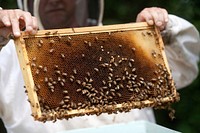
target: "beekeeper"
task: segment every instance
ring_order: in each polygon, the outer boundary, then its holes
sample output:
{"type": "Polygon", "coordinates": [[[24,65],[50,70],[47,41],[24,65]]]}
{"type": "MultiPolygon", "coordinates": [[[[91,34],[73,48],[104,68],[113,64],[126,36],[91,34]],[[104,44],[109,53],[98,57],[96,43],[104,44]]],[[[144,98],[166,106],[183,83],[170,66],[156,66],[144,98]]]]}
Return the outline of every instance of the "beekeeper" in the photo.
{"type": "MultiPolygon", "coordinates": [[[[20,9],[10,10],[0,10],[0,44],[5,46],[1,49],[0,56],[0,118],[2,118],[8,133],[56,133],[62,131],[80,128],[95,127],[116,123],[122,123],[139,120],[145,120],[155,122],[154,115],[151,108],[147,108],[139,110],[135,108],[128,113],[111,114],[113,115],[104,114],[97,116],[88,116],[78,117],[68,120],[59,120],[55,123],[50,122],[42,123],[34,120],[34,119],[31,115],[31,110],[30,105],[27,101],[28,97],[24,92],[24,82],[17,57],[14,43],[12,39],[9,39],[9,35],[12,34],[16,37],[20,37],[20,30],[24,30],[31,34],[36,34],[38,27],[41,29],[46,29],[87,26],[96,25],[101,25],[102,21],[104,4],[103,0],[21,0],[17,0],[20,9]]],[[[161,30],[165,44],[165,49],[170,68],[177,87],[178,88],[182,88],[190,84],[198,76],[198,69],[197,62],[199,61],[200,45],[199,33],[192,24],[183,19],[173,15],[169,15],[165,9],[155,7],[150,8],[146,8],[137,15],[136,22],[146,21],[150,25],[155,24],[161,30]]]]}

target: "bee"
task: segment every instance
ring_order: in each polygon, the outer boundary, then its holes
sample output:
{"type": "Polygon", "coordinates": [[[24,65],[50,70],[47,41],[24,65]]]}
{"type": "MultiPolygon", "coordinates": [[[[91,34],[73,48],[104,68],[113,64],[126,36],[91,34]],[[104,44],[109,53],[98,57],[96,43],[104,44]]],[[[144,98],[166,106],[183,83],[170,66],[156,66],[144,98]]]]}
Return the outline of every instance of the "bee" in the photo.
{"type": "Polygon", "coordinates": [[[88,42],[88,46],[91,47],[92,46],[91,42],[88,42]]]}
{"type": "Polygon", "coordinates": [[[77,70],[75,69],[73,69],[73,73],[76,75],[77,74],[77,70]]]}
{"type": "Polygon", "coordinates": [[[55,42],[52,38],[49,43],[51,44],[55,44],[55,42]]]}
{"type": "Polygon", "coordinates": [[[62,73],[58,70],[56,70],[55,73],[59,75],[62,73]]]}
{"type": "Polygon", "coordinates": [[[111,64],[114,63],[115,59],[112,55],[110,62],[111,64]]]}
{"type": "Polygon", "coordinates": [[[79,88],[80,89],[75,90],[78,92],[81,92],[83,90],[79,88]]]}
{"type": "Polygon", "coordinates": [[[47,72],[47,67],[44,67],[43,71],[46,72],[47,72]]]}
{"type": "Polygon", "coordinates": [[[59,83],[61,81],[61,77],[58,77],[57,80],[59,83]]]}
{"type": "Polygon", "coordinates": [[[31,63],[31,67],[36,67],[36,64],[35,63],[31,63]]]}
{"type": "Polygon", "coordinates": [[[66,90],[63,91],[64,94],[68,94],[68,91],[66,90]]]}
{"type": "Polygon", "coordinates": [[[98,72],[99,72],[99,69],[98,68],[94,68],[95,71],[98,72]]]}
{"type": "Polygon", "coordinates": [[[39,48],[42,47],[42,46],[39,42],[37,45],[39,48]]]}
{"type": "Polygon", "coordinates": [[[48,51],[51,53],[53,53],[55,50],[53,48],[48,51]]]}
{"type": "Polygon", "coordinates": [[[151,31],[147,31],[146,34],[150,36],[152,36],[152,35],[151,31]]]}
{"type": "Polygon", "coordinates": [[[144,32],[142,32],[142,36],[146,36],[144,32]]]}
{"type": "Polygon", "coordinates": [[[35,73],[37,74],[35,75],[39,75],[40,72],[38,68],[35,73]]]}
{"type": "Polygon", "coordinates": [[[59,31],[55,31],[54,33],[53,31],[53,35],[57,34],[58,32],[59,31]]]}
{"type": "Polygon", "coordinates": [[[61,55],[62,59],[65,59],[65,56],[62,52],[61,55]]]}
{"type": "Polygon", "coordinates": [[[38,68],[41,69],[44,67],[41,65],[39,65],[38,68]]]}
{"type": "Polygon", "coordinates": [[[73,27],[72,29],[73,33],[75,33],[75,29],[73,27]]]}
{"type": "Polygon", "coordinates": [[[62,82],[60,82],[61,86],[65,86],[66,85],[62,82]]]}
{"type": "Polygon", "coordinates": [[[60,41],[62,38],[60,34],[58,34],[58,37],[60,41]]]}
{"type": "Polygon", "coordinates": [[[34,57],[33,56],[32,61],[36,61],[36,59],[38,58],[34,57]]]}
{"type": "Polygon", "coordinates": [[[65,96],[64,99],[70,99],[70,96],[65,96]]]}
{"type": "Polygon", "coordinates": [[[48,77],[45,77],[44,80],[46,82],[48,82],[48,77]]]}
{"type": "Polygon", "coordinates": [[[119,60],[118,63],[121,64],[122,62],[122,60],[119,60]]]}
{"type": "Polygon", "coordinates": [[[95,39],[97,41],[100,39],[96,36],[95,39]]]}
{"type": "Polygon", "coordinates": [[[130,61],[129,64],[128,64],[131,69],[132,67],[132,63],[130,61]]]}
{"type": "Polygon", "coordinates": [[[131,49],[133,53],[134,52],[137,50],[134,48],[131,49]]]}
{"type": "Polygon", "coordinates": [[[25,93],[28,93],[27,89],[26,91],[25,89],[25,93]]]}
{"type": "Polygon", "coordinates": [[[51,91],[53,90],[53,92],[55,87],[53,86],[48,87],[52,90],[51,91]]]}
{"type": "Polygon", "coordinates": [[[85,57],[85,54],[81,54],[82,57],[85,57]]]}
{"type": "Polygon", "coordinates": [[[39,103],[36,103],[36,108],[39,108],[39,103]]]}
{"type": "Polygon", "coordinates": [[[44,43],[42,39],[41,38],[38,42],[40,43],[38,44],[43,44],[44,43]]]}
{"type": "Polygon", "coordinates": [[[46,32],[45,35],[50,35],[51,34],[50,30],[49,32],[46,32]]]}

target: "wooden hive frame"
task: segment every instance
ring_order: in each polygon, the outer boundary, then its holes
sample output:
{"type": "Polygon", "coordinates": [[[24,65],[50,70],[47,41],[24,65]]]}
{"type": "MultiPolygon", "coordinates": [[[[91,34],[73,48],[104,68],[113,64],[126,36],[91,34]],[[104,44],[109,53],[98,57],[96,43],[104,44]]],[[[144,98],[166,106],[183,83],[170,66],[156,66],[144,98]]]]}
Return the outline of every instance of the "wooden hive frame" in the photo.
{"type": "MultiPolygon", "coordinates": [[[[32,36],[27,34],[23,32],[20,38],[15,39],[16,49],[18,56],[21,68],[24,78],[26,88],[28,96],[32,111],[32,114],[36,120],[43,121],[61,119],[65,118],[67,119],[76,116],[95,114],[99,115],[101,113],[114,113],[118,111],[130,111],[130,109],[136,108],[153,107],[165,105],[169,103],[172,103],[179,100],[179,97],[173,82],[170,70],[165,53],[163,41],[158,29],[154,26],[148,26],[147,23],[132,23],[130,24],[122,24],[106,26],[91,27],[77,28],[61,29],[51,30],[43,30],[39,31],[36,35],[32,36]],[[132,35],[129,40],[134,40],[134,46],[137,46],[136,50],[141,48],[145,51],[149,51],[149,55],[147,57],[152,60],[156,59],[155,64],[157,63],[158,69],[164,69],[167,74],[166,79],[168,86],[168,94],[160,96],[160,94],[156,96],[145,99],[133,100],[128,100],[125,102],[119,103],[107,104],[104,106],[95,106],[73,109],[67,110],[69,109],[62,109],[61,111],[49,109],[50,111],[48,112],[49,107],[45,108],[45,113],[43,105],[44,106],[41,102],[38,96],[37,90],[43,88],[38,87],[34,80],[33,76],[34,74],[32,68],[33,59],[28,56],[29,54],[27,49],[29,48],[29,44],[27,44],[25,40],[30,38],[34,40],[40,38],[48,38],[55,37],[59,39],[62,38],[67,38],[69,42],[73,37],[80,36],[84,36],[92,34],[99,35],[102,33],[107,35],[105,36],[109,36],[114,33],[119,34],[123,34],[127,33],[132,35]],[[146,46],[142,45],[146,42],[146,46]],[[132,32],[135,34],[129,33],[127,32],[132,32]],[[153,46],[149,46],[148,43],[151,45],[153,46]]],[[[143,83],[143,79],[140,75],[140,82],[143,83]]],[[[44,43],[39,41],[38,43],[32,46],[44,43]]],[[[88,45],[88,42],[84,42],[86,44],[88,45]]],[[[120,44],[119,47],[123,47],[120,44]]],[[[40,45],[36,47],[41,47],[40,45]]],[[[160,79],[158,76],[158,80],[160,79]]],[[[98,69],[95,70],[98,71],[98,69]]]]}

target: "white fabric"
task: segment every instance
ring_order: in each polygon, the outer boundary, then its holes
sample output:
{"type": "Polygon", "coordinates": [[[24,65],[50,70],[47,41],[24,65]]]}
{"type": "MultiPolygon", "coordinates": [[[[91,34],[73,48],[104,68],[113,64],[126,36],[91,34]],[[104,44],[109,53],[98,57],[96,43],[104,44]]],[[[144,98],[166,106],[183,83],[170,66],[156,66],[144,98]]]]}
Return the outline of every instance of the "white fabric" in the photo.
{"type": "MultiPolygon", "coordinates": [[[[128,113],[113,114],[111,115],[103,114],[99,116],[88,116],[78,117],[68,120],[57,121],[56,123],[49,122],[43,123],[35,121],[31,115],[30,105],[27,101],[27,97],[24,91],[25,89],[23,88],[24,84],[17,57],[13,41],[11,40],[2,50],[0,53],[0,115],[7,129],[8,133],[54,133],[59,132],[64,130],[68,130],[80,128],[93,127],[98,127],[104,125],[115,123],[124,123],[136,120],[146,120],[150,121],[155,122],[154,115],[151,108],[146,108],[141,110],[135,109],[128,113]]],[[[198,72],[197,65],[197,61],[199,60],[200,44],[199,36],[197,30],[189,23],[184,20],[179,18],[175,16],[170,16],[170,20],[166,30],[163,35],[168,39],[170,39],[166,41],[171,43],[166,46],[166,53],[168,57],[169,64],[173,74],[176,83],[178,87],[182,87],[188,85],[197,76],[198,72]]]]}
{"type": "Polygon", "coordinates": [[[23,8],[22,0],[17,0],[17,4],[20,9],[24,9],[23,8]]]}
{"type": "Polygon", "coordinates": [[[200,41],[199,34],[196,28],[187,21],[183,19],[173,15],[170,15],[170,19],[166,29],[168,29],[167,30],[163,32],[165,40],[166,55],[168,59],[169,65],[172,71],[172,74],[176,84],[176,87],[179,89],[187,86],[188,85],[197,77],[198,73],[198,65],[200,50],[200,41]]]}

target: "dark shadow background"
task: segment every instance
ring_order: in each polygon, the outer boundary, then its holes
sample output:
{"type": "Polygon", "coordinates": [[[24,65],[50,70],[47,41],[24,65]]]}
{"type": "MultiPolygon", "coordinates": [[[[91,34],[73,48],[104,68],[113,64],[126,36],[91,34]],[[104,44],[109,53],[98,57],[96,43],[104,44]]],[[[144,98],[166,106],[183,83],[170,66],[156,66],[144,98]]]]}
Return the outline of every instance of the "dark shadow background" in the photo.
{"type": "MultiPolygon", "coordinates": [[[[125,23],[134,22],[137,14],[144,8],[153,6],[158,7],[162,7],[168,10],[169,14],[174,14],[183,18],[191,22],[196,26],[199,31],[200,29],[200,1],[198,0],[155,0],[118,0],[119,1],[113,0],[105,0],[105,11],[103,23],[104,25],[108,24],[112,24],[125,23]]],[[[173,107],[176,111],[176,119],[172,121],[170,119],[168,116],[168,111],[164,110],[155,110],[155,114],[156,118],[158,124],[166,127],[172,129],[185,133],[200,133],[200,74],[198,77],[191,85],[180,90],[179,91],[181,98],[180,102],[173,104],[173,107]]],[[[0,0],[0,6],[4,8],[16,8],[16,0],[0,0]]],[[[3,126],[0,121],[0,133],[5,133],[3,126]]],[[[200,69],[200,64],[199,67],[200,69]]]]}

